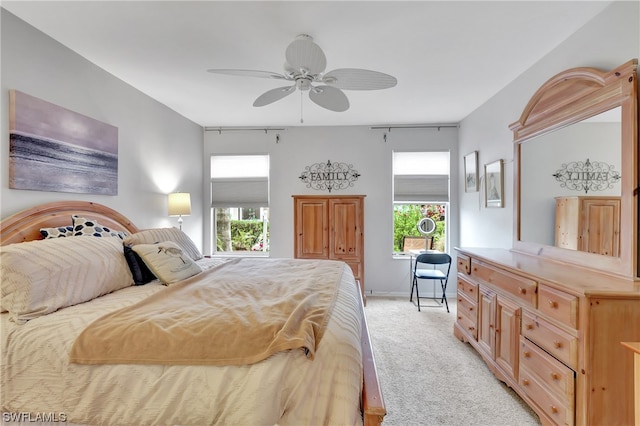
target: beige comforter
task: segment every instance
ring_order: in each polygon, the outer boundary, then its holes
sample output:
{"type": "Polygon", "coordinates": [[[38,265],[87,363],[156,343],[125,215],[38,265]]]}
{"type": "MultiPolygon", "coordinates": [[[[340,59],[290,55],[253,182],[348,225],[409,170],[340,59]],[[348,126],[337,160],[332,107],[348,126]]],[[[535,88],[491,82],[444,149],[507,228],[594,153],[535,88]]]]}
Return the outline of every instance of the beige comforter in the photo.
{"type": "Polygon", "coordinates": [[[229,262],[171,286],[165,291],[148,298],[134,305],[103,316],[89,325],[75,341],[70,354],[70,362],[85,364],[153,364],[176,365],[241,365],[257,363],[278,352],[293,349],[304,349],[308,357],[312,359],[323,334],[336,298],[338,284],[342,276],[343,266],[342,262],[309,260],[271,259],[257,263],[253,259],[243,258],[229,262]]]}
{"type": "MultiPolygon", "coordinates": [[[[127,425],[146,426],[169,425],[277,425],[284,426],[311,425],[361,425],[360,398],[362,381],[361,324],[360,298],[351,269],[345,263],[335,305],[314,359],[311,363],[302,350],[282,351],[258,363],[244,366],[109,364],[92,365],[69,363],[68,356],[74,341],[90,323],[107,314],[135,304],[151,296],[171,289],[156,281],[142,286],[132,286],[79,305],[72,306],[19,325],[10,321],[8,313],[0,314],[0,331],[2,354],[0,377],[0,410],[9,413],[64,413],[69,423],[89,425],[127,425]]],[[[254,263],[267,261],[261,258],[254,263]]]]}

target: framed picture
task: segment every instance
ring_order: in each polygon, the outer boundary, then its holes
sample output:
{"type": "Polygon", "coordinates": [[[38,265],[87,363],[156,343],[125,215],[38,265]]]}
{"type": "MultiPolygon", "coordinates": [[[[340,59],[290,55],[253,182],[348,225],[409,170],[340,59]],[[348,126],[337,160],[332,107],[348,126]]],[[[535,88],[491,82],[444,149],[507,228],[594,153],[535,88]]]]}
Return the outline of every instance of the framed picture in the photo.
{"type": "Polygon", "coordinates": [[[501,159],[491,163],[485,164],[484,168],[485,176],[485,193],[486,207],[504,207],[503,163],[503,159],[501,159]]]}
{"type": "Polygon", "coordinates": [[[10,120],[9,133],[9,188],[14,189],[108,195],[117,195],[118,185],[118,128],[116,127],[16,90],[9,90],[9,109],[10,120]]]}
{"type": "Polygon", "coordinates": [[[479,182],[478,173],[478,151],[474,151],[464,156],[464,162],[465,184],[465,192],[477,192],[479,189],[478,180],[479,182]]]}

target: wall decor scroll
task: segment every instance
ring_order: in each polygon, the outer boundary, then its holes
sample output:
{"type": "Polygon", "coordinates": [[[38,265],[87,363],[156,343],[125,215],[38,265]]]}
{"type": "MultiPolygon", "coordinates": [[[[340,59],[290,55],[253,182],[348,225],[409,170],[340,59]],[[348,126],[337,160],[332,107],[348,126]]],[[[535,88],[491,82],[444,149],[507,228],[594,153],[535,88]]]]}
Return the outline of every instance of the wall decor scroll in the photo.
{"type": "Polygon", "coordinates": [[[337,162],[332,162],[329,160],[325,163],[315,163],[306,167],[299,177],[300,180],[305,183],[307,188],[311,188],[315,190],[328,190],[328,192],[345,189],[354,186],[354,182],[361,176],[358,171],[354,169],[352,164],[337,162]]]}
{"type": "Polygon", "coordinates": [[[117,195],[118,181],[118,128],[21,92],[10,89],[9,164],[9,188],[16,189],[110,195],[117,195]]]}
{"type": "Polygon", "coordinates": [[[603,162],[597,161],[591,162],[587,157],[586,161],[580,161],[565,163],[562,164],[562,168],[557,170],[552,176],[560,183],[560,187],[578,191],[584,191],[586,195],[589,190],[594,191],[601,191],[612,188],[614,183],[618,182],[621,178],[620,173],[614,170],[615,166],[603,162]]]}

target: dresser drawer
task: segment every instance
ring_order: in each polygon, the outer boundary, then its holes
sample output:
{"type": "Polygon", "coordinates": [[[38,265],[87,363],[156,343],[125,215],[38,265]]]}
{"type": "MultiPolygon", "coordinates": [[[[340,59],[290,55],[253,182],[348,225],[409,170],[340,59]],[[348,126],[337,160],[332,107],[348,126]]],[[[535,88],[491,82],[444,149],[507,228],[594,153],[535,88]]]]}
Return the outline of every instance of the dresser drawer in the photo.
{"type": "Polygon", "coordinates": [[[521,334],[541,347],[561,361],[573,369],[577,369],[578,341],[577,337],[573,336],[534,314],[527,311],[523,311],[522,326],[521,334]]]}
{"type": "Polygon", "coordinates": [[[469,299],[477,303],[478,299],[478,289],[476,284],[465,279],[459,275],[457,284],[458,292],[465,294],[469,299]]]}
{"type": "Polygon", "coordinates": [[[561,363],[521,335],[520,340],[520,367],[525,368],[530,372],[535,375],[537,380],[554,393],[563,401],[567,404],[571,404],[574,399],[575,389],[575,372],[561,363]]]}
{"type": "Polygon", "coordinates": [[[477,303],[471,301],[463,294],[458,289],[457,300],[457,310],[458,314],[461,314],[465,316],[474,323],[478,324],[477,323],[477,303]]]}
{"type": "Polygon", "coordinates": [[[467,274],[468,276],[471,272],[471,260],[469,257],[462,254],[457,254],[457,268],[458,272],[463,272],[467,274]]]}
{"type": "Polygon", "coordinates": [[[474,321],[466,316],[462,314],[458,310],[457,317],[457,322],[461,327],[463,329],[471,336],[472,336],[473,340],[477,340],[478,331],[477,330],[477,321],[474,321]]]}
{"type": "Polygon", "coordinates": [[[525,367],[521,366],[519,370],[519,385],[524,391],[534,402],[541,409],[558,425],[565,425],[574,426],[574,411],[573,400],[567,403],[562,401],[550,392],[546,390],[544,386],[537,381],[536,376],[525,367]]]}
{"type": "Polygon", "coordinates": [[[527,278],[513,274],[509,272],[495,268],[479,261],[474,261],[471,270],[471,275],[487,282],[515,296],[520,300],[525,302],[534,307],[537,307],[537,282],[527,278]]]}
{"type": "Polygon", "coordinates": [[[571,327],[577,329],[578,327],[578,308],[579,302],[577,297],[540,283],[538,290],[538,309],[546,314],[571,327]]]}

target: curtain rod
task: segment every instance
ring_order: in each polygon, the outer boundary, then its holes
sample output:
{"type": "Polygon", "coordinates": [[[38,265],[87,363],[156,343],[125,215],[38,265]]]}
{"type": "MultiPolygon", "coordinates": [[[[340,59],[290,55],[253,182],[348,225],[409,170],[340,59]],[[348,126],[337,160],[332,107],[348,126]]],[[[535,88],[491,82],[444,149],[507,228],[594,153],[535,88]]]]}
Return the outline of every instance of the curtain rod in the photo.
{"type": "Polygon", "coordinates": [[[284,131],[288,128],[283,128],[261,127],[205,127],[204,130],[207,131],[217,131],[220,135],[224,131],[262,131],[266,133],[269,131],[284,131]]]}
{"type": "Polygon", "coordinates": [[[460,124],[454,124],[448,123],[450,124],[426,124],[404,125],[386,125],[372,126],[368,129],[373,130],[385,130],[390,131],[393,129],[425,129],[438,128],[436,129],[445,128],[458,128],[460,124]]]}

